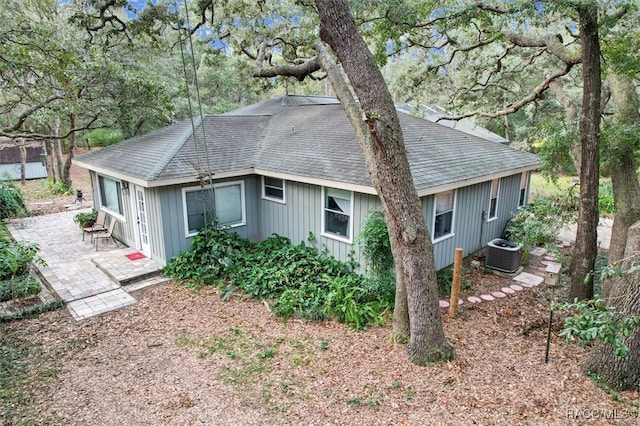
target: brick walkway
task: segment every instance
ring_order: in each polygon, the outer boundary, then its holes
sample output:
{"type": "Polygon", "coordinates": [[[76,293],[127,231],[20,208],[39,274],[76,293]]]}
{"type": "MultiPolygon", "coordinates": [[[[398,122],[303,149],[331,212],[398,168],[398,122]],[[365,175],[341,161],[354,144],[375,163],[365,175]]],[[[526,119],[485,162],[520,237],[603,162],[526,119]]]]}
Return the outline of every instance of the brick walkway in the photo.
{"type": "Polygon", "coordinates": [[[36,243],[40,248],[39,256],[45,260],[47,266],[38,266],[39,271],[48,287],[63,300],[72,316],[78,320],[86,318],[130,305],[136,302],[128,291],[167,280],[159,272],[161,265],[152,259],[130,260],[125,256],[138,251],[120,244],[118,248],[111,242],[100,244],[98,252],[88,237],[83,241],[83,233],[73,221],[73,216],[79,212],[75,210],[56,214],[30,217],[11,221],[7,228],[15,240],[36,243]]]}

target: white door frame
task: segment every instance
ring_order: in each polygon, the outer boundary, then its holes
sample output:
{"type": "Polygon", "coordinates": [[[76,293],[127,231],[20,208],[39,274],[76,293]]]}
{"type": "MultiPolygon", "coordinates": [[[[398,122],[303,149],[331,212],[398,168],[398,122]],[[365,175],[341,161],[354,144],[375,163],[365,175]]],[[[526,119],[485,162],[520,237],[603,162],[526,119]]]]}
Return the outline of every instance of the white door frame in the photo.
{"type": "Polygon", "coordinates": [[[148,221],[148,207],[146,204],[146,195],[143,187],[131,184],[132,189],[132,203],[134,207],[133,209],[134,229],[136,248],[145,254],[150,255],[150,245],[148,221]],[[142,198],[138,198],[140,194],[142,198]]]}

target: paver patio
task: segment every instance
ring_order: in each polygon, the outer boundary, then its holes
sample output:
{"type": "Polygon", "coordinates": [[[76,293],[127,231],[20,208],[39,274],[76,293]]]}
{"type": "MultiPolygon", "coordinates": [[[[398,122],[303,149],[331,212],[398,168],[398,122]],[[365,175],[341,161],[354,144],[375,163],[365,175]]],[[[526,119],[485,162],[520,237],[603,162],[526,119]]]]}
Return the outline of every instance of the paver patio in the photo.
{"type": "Polygon", "coordinates": [[[55,214],[17,219],[9,222],[8,229],[15,240],[35,243],[40,247],[39,256],[45,260],[46,265],[37,267],[47,286],[63,300],[72,316],[78,320],[96,315],[133,304],[137,301],[127,292],[132,288],[128,284],[146,280],[147,285],[167,280],[159,274],[161,264],[147,257],[136,260],[130,260],[125,256],[138,251],[120,244],[118,248],[111,242],[99,245],[98,252],[88,237],[83,241],[82,231],[73,221],[73,216],[79,212],[78,209],[55,214]]]}

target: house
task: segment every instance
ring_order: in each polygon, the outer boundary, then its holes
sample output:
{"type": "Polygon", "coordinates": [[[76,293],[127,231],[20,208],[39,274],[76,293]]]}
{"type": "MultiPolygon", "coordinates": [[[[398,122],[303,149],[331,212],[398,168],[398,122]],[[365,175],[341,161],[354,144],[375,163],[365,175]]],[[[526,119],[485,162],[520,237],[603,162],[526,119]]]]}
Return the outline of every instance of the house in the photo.
{"type": "MultiPolygon", "coordinates": [[[[347,260],[353,251],[358,260],[360,251],[356,238],[370,210],[381,208],[352,127],[336,98],[300,96],[285,96],[265,101],[224,114],[184,121],[74,158],[74,163],[89,170],[92,176],[94,207],[106,210],[119,220],[115,235],[123,242],[164,263],[190,247],[190,240],[209,217],[216,216],[220,224],[228,226],[243,237],[257,242],[274,234],[288,237],[296,244],[314,234],[317,247],[326,249],[337,258],[347,260]]],[[[434,245],[437,269],[451,265],[456,247],[463,248],[465,255],[483,248],[489,241],[502,235],[506,224],[515,211],[527,201],[530,171],[541,166],[535,155],[400,112],[400,120],[414,180],[434,245]]]]}
{"type": "Polygon", "coordinates": [[[21,166],[24,154],[25,168],[25,179],[39,179],[47,177],[47,171],[44,159],[46,155],[43,147],[43,143],[35,141],[19,144],[9,138],[2,137],[0,140],[0,178],[8,175],[10,179],[16,180],[21,179],[21,166]],[[24,152],[21,152],[21,148],[24,148],[24,152]]]}

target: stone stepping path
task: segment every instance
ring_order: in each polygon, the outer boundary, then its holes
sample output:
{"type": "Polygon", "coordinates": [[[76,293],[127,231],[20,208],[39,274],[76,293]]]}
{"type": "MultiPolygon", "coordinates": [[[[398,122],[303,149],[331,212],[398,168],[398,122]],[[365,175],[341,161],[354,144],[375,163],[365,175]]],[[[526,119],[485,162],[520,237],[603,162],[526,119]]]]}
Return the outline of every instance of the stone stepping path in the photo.
{"type": "MultiPolygon", "coordinates": [[[[477,296],[468,296],[467,301],[471,304],[476,304],[485,301],[493,301],[504,298],[508,296],[524,290],[526,288],[532,288],[541,284],[544,282],[544,273],[544,269],[540,267],[540,272],[534,273],[523,272],[512,279],[517,283],[501,288],[500,291],[494,291],[489,294],[484,294],[477,296]]],[[[450,305],[449,301],[440,299],[439,304],[441,308],[448,308],[450,305]]],[[[555,258],[552,256],[545,256],[546,260],[541,263],[548,265],[555,258]]],[[[463,305],[463,301],[461,298],[458,303],[459,305],[463,305]]]]}

